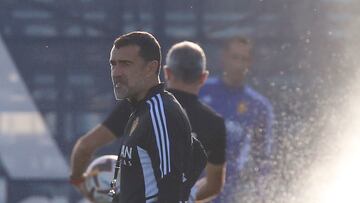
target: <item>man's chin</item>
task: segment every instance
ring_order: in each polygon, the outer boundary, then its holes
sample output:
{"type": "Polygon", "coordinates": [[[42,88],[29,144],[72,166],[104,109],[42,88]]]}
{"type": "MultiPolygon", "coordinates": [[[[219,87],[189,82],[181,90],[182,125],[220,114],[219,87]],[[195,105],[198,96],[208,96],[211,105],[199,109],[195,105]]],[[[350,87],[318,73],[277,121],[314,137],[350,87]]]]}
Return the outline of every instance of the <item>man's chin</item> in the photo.
{"type": "Polygon", "coordinates": [[[123,100],[127,98],[124,97],[119,97],[116,95],[115,94],[115,99],[118,100],[123,100]]]}
{"type": "Polygon", "coordinates": [[[114,91],[114,95],[116,100],[123,100],[127,98],[127,94],[122,94],[118,92],[115,90],[114,91]]]}

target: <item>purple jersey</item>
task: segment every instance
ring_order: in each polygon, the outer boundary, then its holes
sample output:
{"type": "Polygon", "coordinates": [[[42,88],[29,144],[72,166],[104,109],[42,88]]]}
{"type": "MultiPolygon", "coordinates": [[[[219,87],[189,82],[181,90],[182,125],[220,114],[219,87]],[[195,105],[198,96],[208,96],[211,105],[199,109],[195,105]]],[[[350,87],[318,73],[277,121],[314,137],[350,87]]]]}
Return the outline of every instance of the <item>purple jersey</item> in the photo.
{"type": "MultiPolygon", "coordinates": [[[[211,78],[203,88],[200,93],[202,100],[213,108],[224,117],[226,125],[227,135],[226,157],[227,161],[227,170],[225,187],[222,193],[216,202],[231,202],[237,198],[239,192],[244,190],[245,185],[249,185],[248,180],[258,182],[257,178],[268,171],[269,161],[272,149],[272,124],[274,117],[272,106],[266,98],[247,85],[242,88],[232,88],[225,85],[222,80],[215,78],[211,78]]],[[[256,191],[257,183],[252,190],[256,191]]]]}

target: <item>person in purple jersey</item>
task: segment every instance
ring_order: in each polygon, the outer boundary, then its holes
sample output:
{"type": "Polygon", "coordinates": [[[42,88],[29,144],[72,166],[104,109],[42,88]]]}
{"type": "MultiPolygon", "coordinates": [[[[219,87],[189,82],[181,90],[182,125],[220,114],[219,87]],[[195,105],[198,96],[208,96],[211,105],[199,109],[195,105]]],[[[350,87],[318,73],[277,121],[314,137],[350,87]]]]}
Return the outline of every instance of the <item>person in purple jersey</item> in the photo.
{"type": "Polygon", "coordinates": [[[227,166],[226,182],[223,192],[215,201],[228,203],[235,202],[266,202],[265,187],[265,178],[270,169],[270,159],[273,146],[272,139],[272,126],[274,118],[273,109],[271,104],[268,99],[263,96],[246,83],[246,76],[251,66],[252,60],[251,52],[252,46],[250,42],[246,38],[240,37],[234,37],[226,42],[222,53],[223,73],[222,77],[216,78],[210,78],[200,93],[202,100],[213,108],[224,117],[226,123],[227,137],[227,148],[226,146],[227,166]]]}

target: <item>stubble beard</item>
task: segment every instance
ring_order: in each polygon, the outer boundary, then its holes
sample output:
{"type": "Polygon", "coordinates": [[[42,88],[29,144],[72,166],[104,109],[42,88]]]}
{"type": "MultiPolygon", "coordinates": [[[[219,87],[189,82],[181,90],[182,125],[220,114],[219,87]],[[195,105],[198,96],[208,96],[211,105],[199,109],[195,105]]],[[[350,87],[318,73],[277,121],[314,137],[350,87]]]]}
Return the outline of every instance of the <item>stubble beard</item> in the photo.
{"type": "Polygon", "coordinates": [[[122,100],[127,98],[129,93],[129,89],[128,88],[123,86],[118,86],[120,87],[115,87],[113,88],[116,101],[117,100],[122,100]]]}

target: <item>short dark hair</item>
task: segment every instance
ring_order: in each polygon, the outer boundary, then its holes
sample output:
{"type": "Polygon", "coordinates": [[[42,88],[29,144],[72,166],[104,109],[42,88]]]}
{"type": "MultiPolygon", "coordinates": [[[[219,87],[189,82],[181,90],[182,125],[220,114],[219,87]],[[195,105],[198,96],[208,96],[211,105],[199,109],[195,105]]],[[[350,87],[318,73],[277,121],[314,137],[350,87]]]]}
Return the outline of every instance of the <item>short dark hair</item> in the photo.
{"type": "Polygon", "coordinates": [[[225,43],[224,44],[223,49],[228,49],[230,45],[231,44],[235,43],[239,43],[250,46],[251,48],[252,46],[252,41],[247,38],[243,36],[233,36],[233,37],[225,39],[225,43]]]}
{"type": "Polygon", "coordinates": [[[140,47],[139,55],[146,61],[151,61],[155,60],[158,61],[159,66],[158,67],[157,74],[159,74],[161,65],[161,48],[159,43],[155,37],[151,34],[147,32],[139,31],[135,31],[119,36],[113,43],[114,47],[118,49],[118,48],[131,45],[136,45],[140,47]]]}
{"type": "Polygon", "coordinates": [[[204,52],[202,48],[198,44],[191,42],[187,41],[183,41],[172,46],[169,51],[166,58],[166,64],[173,72],[175,77],[185,82],[192,83],[197,81],[200,77],[203,72],[206,68],[206,57],[204,52]]]}

